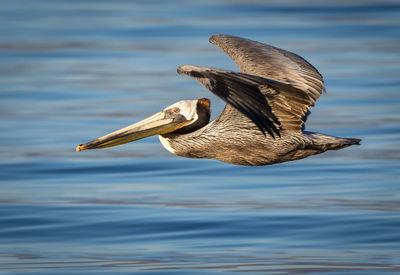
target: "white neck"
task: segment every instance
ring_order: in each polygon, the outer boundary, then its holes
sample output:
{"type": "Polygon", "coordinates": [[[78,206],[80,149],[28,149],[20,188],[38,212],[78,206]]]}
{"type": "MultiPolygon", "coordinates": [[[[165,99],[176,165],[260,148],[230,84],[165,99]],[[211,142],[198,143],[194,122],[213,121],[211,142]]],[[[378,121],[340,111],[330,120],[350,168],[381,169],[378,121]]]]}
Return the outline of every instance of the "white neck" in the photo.
{"type": "Polygon", "coordinates": [[[165,138],[160,135],[158,135],[160,141],[164,148],[173,154],[175,154],[175,150],[170,146],[170,142],[168,138],[165,138]]]}

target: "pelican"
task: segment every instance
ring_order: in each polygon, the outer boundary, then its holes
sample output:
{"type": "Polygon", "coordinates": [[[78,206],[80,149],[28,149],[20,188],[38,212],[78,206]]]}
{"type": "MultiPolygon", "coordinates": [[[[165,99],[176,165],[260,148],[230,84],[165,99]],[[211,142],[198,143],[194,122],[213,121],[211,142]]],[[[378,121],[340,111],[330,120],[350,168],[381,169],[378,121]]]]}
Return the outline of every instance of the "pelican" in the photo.
{"type": "Polygon", "coordinates": [[[279,163],[303,158],[330,150],[336,150],[360,143],[361,139],[336,137],[304,130],[304,124],[309,113],[309,109],[325,90],[321,74],[308,62],[298,55],[263,43],[228,35],[214,35],[208,40],[223,50],[237,65],[240,72],[202,66],[183,65],[177,69],[177,73],[192,77],[227,103],[221,114],[210,122],[210,100],[206,98],[179,101],[150,117],[141,121],[76,147],[76,151],[109,147],[126,143],[154,135],[158,135],[162,145],[173,154],[189,158],[209,158],[237,165],[258,166],[279,163]]]}

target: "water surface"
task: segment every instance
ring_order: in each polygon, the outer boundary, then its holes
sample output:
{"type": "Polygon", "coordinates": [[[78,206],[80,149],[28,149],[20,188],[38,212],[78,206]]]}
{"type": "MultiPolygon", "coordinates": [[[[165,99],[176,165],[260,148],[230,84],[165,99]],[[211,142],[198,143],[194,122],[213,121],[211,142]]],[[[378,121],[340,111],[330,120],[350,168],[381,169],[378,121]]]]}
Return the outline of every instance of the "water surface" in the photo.
{"type": "Polygon", "coordinates": [[[400,274],[400,198],[399,193],[400,157],[400,4],[395,1],[340,1],[324,4],[314,1],[202,1],[198,3],[182,1],[11,1],[2,1],[0,10],[0,273],[45,274],[97,273],[129,274],[137,272],[184,274],[233,272],[269,274],[400,274]],[[181,99],[211,98],[214,118],[225,105],[192,79],[177,75],[176,67],[183,64],[205,65],[236,70],[235,65],[220,49],[208,43],[208,36],[218,33],[237,35],[268,43],[298,53],[316,66],[323,75],[328,92],[319,99],[307,123],[307,129],[337,136],[362,138],[362,145],[282,164],[262,167],[241,167],[210,160],[181,159],[165,151],[155,137],[119,147],[76,153],[75,146],[144,118],[181,99]]]}

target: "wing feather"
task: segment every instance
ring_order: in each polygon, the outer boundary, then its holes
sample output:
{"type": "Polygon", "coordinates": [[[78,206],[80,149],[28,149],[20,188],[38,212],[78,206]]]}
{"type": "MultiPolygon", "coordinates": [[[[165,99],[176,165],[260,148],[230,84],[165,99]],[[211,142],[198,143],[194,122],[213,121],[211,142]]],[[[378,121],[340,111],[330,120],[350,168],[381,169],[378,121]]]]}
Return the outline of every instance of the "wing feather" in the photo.
{"type": "Polygon", "coordinates": [[[227,35],[214,35],[210,37],[209,41],[219,47],[229,55],[243,73],[254,75],[281,82],[292,86],[304,91],[315,101],[316,101],[325,89],[322,76],[317,69],[299,55],[262,43],[238,37],[227,35]]]}
{"type": "MultiPolygon", "coordinates": [[[[210,42],[218,46],[232,58],[242,73],[208,67],[184,65],[178,68],[178,73],[193,77],[212,92],[249,118],[263,133],[268,132],[272,137],[280,136],[280,130],[301,131],[309,111],[309,107],[314,105],[321,94],[325,90],[321,74],[309,63],[301,57],[293,53],[265,44],[243,38],[226,35],[214,35],[210,37],[210,42]]],[[[220,116],[234,116],[233,109],[227,107],[220,116]]]]}
{"type": "Polygon", "coordinates": [[[310,103],[308,96],[302,91],[288,85],[260,77],[251,75],[209,67],[185,65],[178,68],[178,73],[193,77],[212,92],[244,114],[257,125],[263,133],[267,132],[273,137],[280,136],[281,123],[280,122],[281,118],[289,117],[285,120],[292,123],[290,124],[298,123],[297,118],[301,120],[297,113],[304,111],[302,107],[293,108],[280,98],[286,94],[290,94],[294,101],[305,103],[310,103]],[[273,109],[283,110],[278,112],[273,109]]]}

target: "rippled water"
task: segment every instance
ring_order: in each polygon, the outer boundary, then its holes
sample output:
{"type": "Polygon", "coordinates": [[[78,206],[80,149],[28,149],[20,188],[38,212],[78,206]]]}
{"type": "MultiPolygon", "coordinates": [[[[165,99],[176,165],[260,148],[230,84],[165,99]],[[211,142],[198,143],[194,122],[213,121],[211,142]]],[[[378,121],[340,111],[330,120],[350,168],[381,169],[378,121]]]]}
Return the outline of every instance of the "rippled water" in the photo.
{"type": "Polygon", "coordinates": [[[275,274],[400,274],[400,92],[400,3],[396,1],[335,1],[326,5],[316,1],[121,1],[9,1],[0,3],[0,273],[60,274],[109,272],[115,274],[151,271],[155,273],[187,274],[231,272],[275,274]],[[269,43],[298,53],[315,65],[324,76],[328,92],[320,98],[307,123],[307,129],[338,136],[363,138],[362,145],[283,164],[261,167],[239,167],[211,160],[193,160],[176,157],[164,150],[155,137],[118,147],[78,153],[74,151],[76,145],[142,119],[181,99],[211,98],[214,118],[225,105],[193,80],[176,74],[176,67],[183,64],[205,65],[237,70],[232,62],[216,47],[208,43],[208,36],[217,33],[237,35],[269,43]]]}

